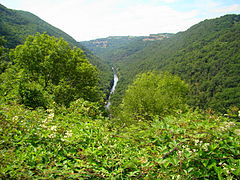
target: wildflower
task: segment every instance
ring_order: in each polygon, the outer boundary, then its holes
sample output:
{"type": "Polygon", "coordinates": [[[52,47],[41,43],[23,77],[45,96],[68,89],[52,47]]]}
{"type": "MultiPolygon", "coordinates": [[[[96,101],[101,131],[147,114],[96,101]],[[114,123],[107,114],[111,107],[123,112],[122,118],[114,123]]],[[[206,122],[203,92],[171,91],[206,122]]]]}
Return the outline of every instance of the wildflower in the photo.
{"type": "Polygon", "coordinates": [[[13,121],[17,121],[19,117],[18,116],[14,116],[12,119],[13,121]]]}
{"type": "Polygon", "coordinates": [[[39,125],[41,126],[41,127],[46,129],[48,127],[44,124],[39,125]]]}
{"type": "Polygon", "coordinates": [[[42,123],[45,124],[49,121],[48,120],[47,118],[43,120],[42,123]]]}
{"type": "Polygon", "coordinates": [[[232,171],[233,171],[237,170],[234,168],[229,169],[232,171]]]}
{"type": "Polygon", "coordinates": [[[205,151],[208,151],[208,146],[211,144],[207,143],[204,143],[202,147],[205,151]]]}
{"type": "Polygon", "coordinates": [[[57,126],[52,126],[50,129],[50,130],[55,131],[57,130],[57,126]]]}
{"type": "Polygon", "coordinates": [[[230,174],[230,172],[228,168],[227,167],[226,168],[224,164],[223,167],[223,171],[224,169],[226,173],[229,174],[230,174]]]}
{"type": "Polygon", "coordinates": [[[55,111],[52,109],[47,109],[46,111],[49,113],[53,113],[55,111]]]}
{"type": "Polygon", "coordinates": [[[226,131],[232,127],[236,125],[235,122],[224,122],[222,127],[221,125],[219,128],[220,131],[226,131]]]}
{"type": "Polygon", "coordinates": [[[234,126],[235,126],[235,122],[229,122],[228,125],[229,127],[234,126]]]}
{"type": "Polygon", "coordinates": [[[186,151],[190,153],[192,152],[190,148],[186,148],[186,151]]]}
{"type": "Polygon", "coordinates": [[[66,132],[64,138],[68,138],[72,136],[73,135],[72,130],[70,130],[66,132]]]}
{"type": "Polygon", "coordinates": [[[240,136],[240,129],[235,129],[234,132],[236,135],[240,136]]]}
{"type": "Polygon", "coordinates": [[[54,118],[54,113],[50,113],[48,116],[49,121],[50,120],[54,118]]]}
{"type": "Polygon", "coordinates": [[[56,134],[49,134],[48,137],[51,138],[51,139],[56,137],[56,134]]]}
{"type": "Polygon", "coordinates": [[[196,146],[199,142],[198,138],[197,140],[194,140],[196,146]]]}

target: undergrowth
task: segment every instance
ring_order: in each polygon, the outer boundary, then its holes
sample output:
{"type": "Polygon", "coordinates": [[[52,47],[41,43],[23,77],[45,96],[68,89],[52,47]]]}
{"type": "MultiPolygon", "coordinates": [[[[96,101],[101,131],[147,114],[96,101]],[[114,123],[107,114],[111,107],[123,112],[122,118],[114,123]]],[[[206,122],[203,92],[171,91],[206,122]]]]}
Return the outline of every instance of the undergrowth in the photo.
{"type": "Polygon", "coordinates": [[[189,111],[185,113],[167,117],[160,119],[156,116],[152,122],[138,121],[127,126],[120,122],[116,123],[119,119],[110,119],[102,116],[97,104],[88,102],[79,99],[68,108],[55,108],[46,110],[42,109],[30,110],[21,105],[16,105],[2,104],[0,110],[0,177],[4,179],[111,179],[238,179],[240,175],[240,124],[235,120],[211,114],[194,111],[189,111]]]}

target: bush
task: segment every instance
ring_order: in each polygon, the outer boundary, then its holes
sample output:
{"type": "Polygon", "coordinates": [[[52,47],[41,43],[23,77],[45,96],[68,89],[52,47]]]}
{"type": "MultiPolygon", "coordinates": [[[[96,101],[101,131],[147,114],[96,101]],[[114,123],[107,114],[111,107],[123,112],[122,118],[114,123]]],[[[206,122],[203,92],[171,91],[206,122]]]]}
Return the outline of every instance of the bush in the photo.
{"type": "Polygon", "coordinates": [[[12,105],[0,104],[0,178],[5,179],[237,179],[240,175],[240,163],[239,159],[240,149],[239,143],[240,139],[240,124],[224,117],[220,117],[215,115],[189,111],[176,117],[172,116],[167,116],[161,119],[156,118],[151,122],[140,121],[124,128],[120,126],[115,126],[111,129],[107,128],[112,125],[112,121],[101,116],[97,105],[81,99],[71,103],[69,108],[42,110],[44,109],[29,110],[18,104],[12,105]]]}
{"type": "Polygon", "coordinates": [[[148,119],[154,116],[158,116],[163,117],[167,115],[173,114],[177,111],[185,109],[186,96],[188,91],[188,85],[182,80],[179,77],[166,73],[149,72],[138,75],[136,79],[133,84],[129,86],[125,94],[122,105],[123,111],[137,119],[142,117],[148,119]]]}
{"type": "Polygon", "coordinates": [[[51,96],[45,91],[43,90],[42,86],[38,84],[33,82],[32,83],[26,82],[28,83],[21,83],[18,90],[20,97],[20,102],[25,105],[32,108],[43,107],[45,108],[48,107],[50,99],[51,96]]]}

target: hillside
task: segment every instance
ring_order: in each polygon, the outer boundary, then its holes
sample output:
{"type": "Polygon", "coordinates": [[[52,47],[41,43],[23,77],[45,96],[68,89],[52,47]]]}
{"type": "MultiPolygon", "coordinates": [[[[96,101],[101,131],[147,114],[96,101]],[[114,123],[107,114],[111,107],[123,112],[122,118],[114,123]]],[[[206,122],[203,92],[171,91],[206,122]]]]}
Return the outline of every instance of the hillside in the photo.
{"type": "Polygon", "coordinates": [[[98,56],[102,59],[111,64],[115,62],[123,59],[137,52],[142,49],[151,44],[155,41],[159,41],[164,39],[172,37],[174,34],[166,33],[162,33],[158,34],[152,34],[148,36],[112,36],[105,38],[98,39],[89,41],[84,41],[79,43],[91,50],[94,54],[98,56]]]}
{"type": "Polygon", "coordinates": [[[139,73],[154,70],[168,71],[178,75],[185,80],[191,85],[191,90],[189,104],[203,108],[212,108],[218,111],[223,111],[232,106],[240,106],[240,88],[239,84],[240,80],[239,73],[240,75],[240,50],[239,46],[240,42],[240,15],[226,15],[219,18],[207,20],[193,26],[186,31],[178,33],[171,38],[167,38],[161,41],[152,41],[149,43],[142,46],[136,43],[133,47],[131,43],[123,45],[120,49],[125,49],[133,53],[126,54],[125,51],[118,51],[109,52],[107,48],[102,48],[102,52],[95,51],[95,54],[100,56],[105,53],[104,57],[111,57],[107,60],[115,64],[119,69],[120,80],[115,94],[113,100],[115,99],[115,104],[119,104],[127,86],[134,78],[139,73]],[[116,53],[122,60],[115,63],[116,57],[112,55],[116,53]],[[140,46],[142,47],[135,50],[135,48],[140,46]]]}
{"type": "Polygon", "coordinates": [[[29,12],[19,10],[15,10],[9,9],[0,4],[0,17],[1,15],[0,24],[0,35],[5,37],[7,41],[7,45],[6,46],[10,48],[14,48],[17,45],[23,43],[23,42],[28,35],[33,35],[37,32],[41,33],[46,32],[51,36],[60,37],[64,38],[67,41],[71,43],[76,46],[77,44],[75,40],[70,36],[61,30],[49,24],[33,14],[29,12]]]}
{"type": "Polygon", "coordinates": [[[60,37],[65,40],[73,46],[76,46],[84,50],[86,55],[91,63],[96,66],[97,66],[100,71],[101,83],[102,88],[106,94],[107,93],[110,85],[111,76],[111,68],[105,64],[97,57],[92,54],[88,49],[81,45],[74,39],[70,36],[61,30],[49,24],[33,14],[29,12],[19,10],[15,10],[9,9],[0,4],[0,17],[1,15],[0,24],[0,36],[4,36],[5,41],[6,39],[5,47],[10,48],[14,48],[18,45],[23,43],[28,35],[35,35],[37,32],[42,33],[46,33],[51,36],[60,37]]]}

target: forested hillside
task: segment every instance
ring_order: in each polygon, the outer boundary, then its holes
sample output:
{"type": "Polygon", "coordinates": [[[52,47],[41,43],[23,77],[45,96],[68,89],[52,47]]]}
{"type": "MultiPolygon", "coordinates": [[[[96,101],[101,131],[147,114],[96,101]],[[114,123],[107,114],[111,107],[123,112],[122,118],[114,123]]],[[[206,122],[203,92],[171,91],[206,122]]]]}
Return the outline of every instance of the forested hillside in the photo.
{"type": "Polygon", "coordinates": [[[97,66],[100,72],[100,77],[102,89],[107,93],[110,86],[109,80],[110,82],[112,74],[111,68],[105,64],[97,57],[92,54],[88,49],[81,45],[75,40],[70,36],[61,30],[49,24],[33,14],[29,12],[19,10],[15,10],[9,9],[0,4],[0,17],[1,15],[0,24],[0,36],[3,36],[7,43],[4,43],[4,47],[9,48],[14,48],[18,45],[23,43],[26,39],[28,35],[35,35],[37,32],[42,33],[46,33],[51,36],[60,37],[69,42],[72,46],[76,46],[84,49],[85,53],[89,59],[92,64],[97,66]]]}
{"type": "MultiPolygon", "coordinates": [[[[126,56],[125,52],[121,55],[120,53],[121,60],[114,64],[119,68],[119,73],[120,79],[115,97],[116,104],[121,103],[121,98],[124,93],[127,86],[135,77],[139,73],[151,70],[156,70],[167,71],[178,75],[185,80],[191,85],[191,91],[189,95],[189,104],[203,108],[211,108],[223,112],[228,108],[232,106],[240,106],[240,88],[239,84],[240,80],[239,73],[240,75],[240,50],[239,46],[240,42],[240,15],[227,15],[219,18],[207,20],[195,25],[186,31],[177,34],[171,38],[168,38],[161,41],[155,41],[136,52],[126,56]]],[[[131,49],[131,46],[127,45],[124,49],[131,49]]],[[[111,60],[114,62],[115,58],[111,60]]]]}
{"type": "Polygon", "coordinates": [[[155,41],[159,41],[168,38],[172,37],[174,34],[168,33],[160,33],[158,34],[152,34],[148,36],[114,36],[88,41],[84,41],[79,43],[83,45],[84,45],[96,55],[100,57],[100,58],[108,63],[113,64],[117,61],[121,60],[141,50],[145,47],[151,44],[155,41]]]}
{"type": "Polygon", "coordinates": [[[29,12],[19,10],[15,10],[9,9],[0,4],[0,17],[1,15],[0,24],[0,35],[5,37],[7,41],[6,46],[9,48],[13,48],[17,46],[15,45],[21,44],[23,43],[28,35],[33,35],[37,33],[37,32],[41,33],[46,32],[51,36],[60,37],[64,38],[65,40],[76,46],[77,44],[75,40],[72,37],[65,33],[61,30],[55,27],[40,19],[40,18],[29,12]]]}

